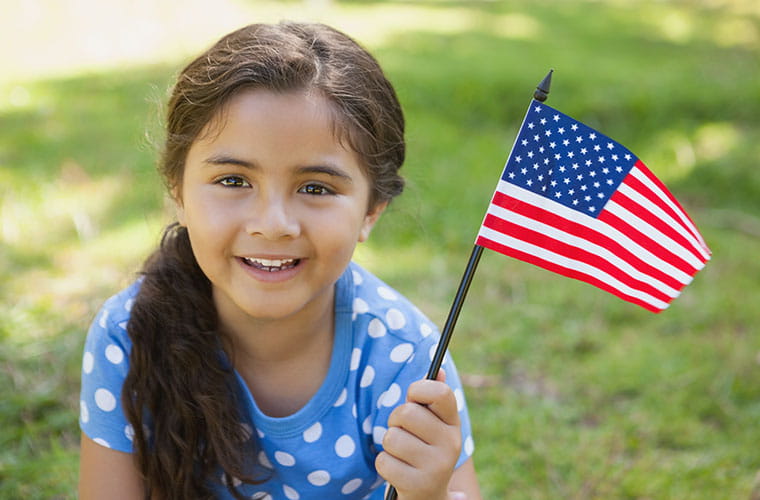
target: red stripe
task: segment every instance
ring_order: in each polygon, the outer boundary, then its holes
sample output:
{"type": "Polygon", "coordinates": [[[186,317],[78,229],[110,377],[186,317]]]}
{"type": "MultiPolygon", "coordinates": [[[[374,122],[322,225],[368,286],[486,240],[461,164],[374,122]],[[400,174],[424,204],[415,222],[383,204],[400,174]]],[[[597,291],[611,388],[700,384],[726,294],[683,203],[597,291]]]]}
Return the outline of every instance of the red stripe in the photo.
{"type": "Polygon", "coordinates": [[[681,247],[693,255],[698,261],[703,262],[704,258],[687,239],[669,224],[650,211],[639,203],[620,191],[616,191],[610,199],[625,209],[639,217],[658,231],[676,243],[681,247]]]}
{"type": "MultiPolygon", "coordinates": [[[[696,225],[682,206],[662,182],[662,181],[655,176],[641,160],[638,160],[635,165],[650,181],[656,185],[679,210],[682,215],[691,223],[691,227],[682,223],[684,228],[701,244],[704,241],[702,237],[696,230],[696,225]]],[[[709,253],[709,249],[705,246],[705,250],[709,253]]],[[[680,220],[677,216],[675,220],[680,220]]]]}
{"type": "Polygon", "coordinates": [[[650,311],[658,313],[662,311],[660,309],[636,297],[628,295],[613,287],[607,283],[587,274],[571,269],[504,245],[481,236],[477,238],[476,244],[514,258],[531,263],[537,266],[564,276],[586,282],[629,302],[634,303],[650,311]]]}
{"type": "Polygon", "coordinates": [[[594,243],[608,250],[627,262],[642,273],[649,275],[676,290],[680,290],[686,285],[648,263],[616,240],[587,226],[564,218],[554,213],[541,208],[521,201],[501,192],[494,194],[493,204],[521,215],[534,219],[578,237],[594,243]]]}
{"type": "Polygon", "coordinates": [[[604,272],[633,289],[641,291],[665,302],[671,301],[670,297],[651,285],[636,279],[605,259],[596,254],[553,238],[542,233],[511,222],[506,221],[491,214],[487,214],[484,221],[483,225],[493,230],[517,239],[543,248],[568,258],[587,264],[604,272]]]}
{"type": "MultiPolygon", "coordinates": [[[[677,225],[685,230],[696,242],[700,242],[701,238],[695,237],[693,232],[683,221],[672,207],[665,202],[657,193],[653,191],[637,178],[629,175],[624,182],[627,186],[639,193],[661,209],[670,216],[677,225]]],[[[683,246],[698,258],[702,262],[706,261],[704,257],[695,247],[692,241],[690,241],[675,229],[668,229],[677,235],[677,239],[681,241],[683,246]]],[[[670,228],[673,226],[662,220],[662,224],[670,228]]],[[[639,213],[634,208],[633,212],[639,213]]],[[[642,206],[641,210],[645,210],[642,206]]]]}
{"type": "MultiPolygon", "coordinates": [[[[692,277],[699,270],[678,256],[672,253],[670,250],[640,231],[636,228],[624,220],[608,210],[603,210],[597,219],[617,229],[634,241],[661,259],[692,277]]],[[[617,191],[610,199],[616,202],[622,195],[617,191]]]]}

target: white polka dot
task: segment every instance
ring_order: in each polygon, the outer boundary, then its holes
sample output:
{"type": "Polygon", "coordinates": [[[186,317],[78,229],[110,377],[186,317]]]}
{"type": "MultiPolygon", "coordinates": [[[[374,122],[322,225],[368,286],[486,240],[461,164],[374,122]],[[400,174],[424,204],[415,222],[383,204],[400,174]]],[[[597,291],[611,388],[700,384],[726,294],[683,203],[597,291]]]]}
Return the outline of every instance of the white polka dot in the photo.
{"type": "Polygon", "coordinates": [[[371,434],[372,432],[372,425],[371,416],[367,416],[369,417],[366,417],[362,424],[362,429],[365,434],[371,434]]]}
{"type": "Polygon", "coordinates": [[[375,426],[372,431],[373,439],[373,441],[377,444],[381,444],[383,440],[384,436],[387,431],[387,428],[379,426],[375,426]]]}
{"type": "Polygon", "coordinates": [[[100,317],[98,323],[101,328],[106,328],[109,315],[109,311],[105,310],[100,317]]]}
{"type": "Polygon", "coordinates": [[[90,351],[86,351],[83,356],[82,368],[85,374],[90,374],[94,367],[94,356],[90,351]]]}
{"type": "Polygon", "coordinates": [[[470,454],[471,456],[474,451],[474,442],[472,436],[468,436],[465,441],[464,444],[464,449],[465,453],[469,456],[470,454]]]}
{"type": "Polygon", "coordinates": [[[252,426],[247,423],[243,422],[240,423],[241,435],[241,439],[242,441],[246,441],[250,440],[253,435],[253,430],[252,426]]]}
{"type": "Polygon", "coordinates": [[[341,489],[341,494],[348,495],[354,493],[361,485],[363,481],[358,478],[351,480],[344,485],[341,489]]]}
{"type": "Polygon", "coordinates": [[[265,433],[259,429],[257,427],[256,431],[259,438],[262,439],[265,437],[265,433]]]}
{"type": "Polygon", "coordinates": [[[131,298],[127,300],[124,305],[124,309],[127,311],[131,311],[131,309],[134,303],[134,299],[132,298],[131,298]]]}
{"type": "Polygon", "coordinates": [[[412,354],[414,349],[412,344],[408,343],[398,345],[391,350],[390,357],[391,361],[398,363],[401,363],[407,360],[412,354]]]}
{"type": "Polygon", "coordinates": [[[97,406],[102,410],[108,412],[112,411],[116,406],[116,399],[112,393],[106,389],[100,388],[95,391],[95,401],[97,406]]]}
{"type": "Polygon", "coordinates": [[[378,400],[378,407],[382,406],[389,407],[393,406],[400,400],[401,396],[401,389],[398,384],[394,383],[389,387],[390,388],[381,395],[378,400]]]}
{"type": "Polygon", "coordinates": [[[377,290],[378,295],[387,300],[397,300],[398,297],[396,293],[392,290],[384,286],[380,286],[377,290]]]}
{"type": "Polygon", "coordinates": [[[124,358],[124,354],[121,348],[114,344],[111,344],[106,347],[105,351],[105,355],[108,360],[109,361],[114,364],[120,364],[124,358]]]}
{"type": "Polygon", "coordinates": [[[344,388],[338,398],[335,402],[333,406],[335,407],[339,407],[343,405],[346,402],[347,398],[347,390],[348,389],[344,388]]]}
{"type": "Polygon", "coordinates": [[[365,388],[370,386],[374,380],[375,376],[375,369],[371,366],[367,366],[364,370],[360,382],[360,387],[365,388]]]}
{"type": "Polygon", "coordinates": [[[350,370],[353,371],[357,369],[358,369],[361,359],[362,351],[358,348],[354,348],[352,352],[352,354],[350,364],[350,370]]]}
{"type": "Polygon", "coordinates": [[[296,490],[289,486],[285,485],[283,485],[283,490],[286,497],[290,500],[296,500],[300,499],[300,496],[296,490]]]}
{"type": "Polygon", "coordinates": [[[399,309],[392,308],[387,311],[386,316],[386,320],[390,328],[395,330],[403,328],[406,324],[406,318],[403,313],[399,309]]]}
{"type": "Polygon", "coordinates": [[[93,441],[98,444],[102,446],[107,448],[111,448],[110,444],[105,440],[101,438],[94,438],[93,441]]]}
{"type": "Polygon", "coordinates": [[[124,322],[120,322],[118,325],[122,330],[126,331],[127,329],[127,321],[122,321],[124,322]]]}
{"type": "Polygon", "coordinates": [[[386,328],[382,322],[379,319],[375,318],[370,321],[368,328],[368,333],[370,337],[374,338],[378,338],[384,336],[387,332],[386,328]]]}
{"type": "Polygon", "coordinates": [[[353,314],[361,314],[365,313],[369,311],[369,307],[366,301],[360,298],[355,298],[353,302],[353,314]]]}
{"type": "Polygon", "coordinates": [[[309,443],[312,443],[316,441],[321,437],[322,433],[322,424],[318,422],[313,425],[303,432],[303,440],[309,443]]]}
{"type": "Polygon", "coordinates": [[[462,411],[465,405],[465,399],[464,394],[461,388],[457,388],[454,392],[454,394],[456,401],[457,405],[457,409],[460,413],[462,411]]]}
{"type": "Polygon", "coordinates": [[[258,460],[260,464],[264,467],[268,469],[273,469],[273,467],[268,457],[264,451],[263,450],[259,452],[258,456],[258,460]]]}
{"type": "Polygon", "coordinates": [[[288,467],[294,466],[296,462],[294,456],[286,452],[282,451],[276,451],[274,455],[275,460],[281,465],[288,467]]]}
{"type": "Polygon", "coordinates": [[[420,332],[423,337],[427,337],[434,332],[432,327],[426,323],[423,323],[420,327],[420,332]]]}
{"type": "Polygon", "coordinates": [[[133,441],[134,437],[134,429],[132,425],[131,424],[127,424],[124,429],[124,434],[126,438],[130,441],[133,441]]]}
{"type": "Polygon", "coordinates": [[[354,270],[352,270],[352,274],[354,283],[355,285],[359,285],[363,283],[363,278],[360,273],[354,270]]]}
{"type": "Polygon", "coordinates": [[[324,486],[330,482],[330,474],[325,470],[317,470],[312,472],[307,475],[307,479],[312,485],[317,486],[324,486]]]}
{"type": "Polygon", "coordinates": [[[258,492],[253,495],[252,500],[273,500],[273,498],[270,494],[263,492],[258,492]]]}
{"type": "Polygon", "coordinates": [[[355,403],[352,407],[352,416],[356,419],[358,415],[358,413],[356,404],[355,403]]]}
{"type": "MultiPolygon", "coordinates": [[[[429,359],[432,361],[434,358],[438,347],[438,343],[435,344],[430,347],[429,352],[429,359]]],[[[448,352],[447,350],[444,354],[443,361],[444,365],[449,359],[448,352]]]]}
{"type": "Polygon", "coordinates": [[[87,405],[85,401],[81,400],[80,403],[80,418],[83,423],[87,423],[89,420],[89,411],[87,405]]]}
{"type": "Polygon", "coordinates": [[[347,435],[343,435],[336,441],[335,446],[335,451],[338,456],[342,458],[346,458],[351,456],[355,450],[355,444],[351,437],[347,435]]]}

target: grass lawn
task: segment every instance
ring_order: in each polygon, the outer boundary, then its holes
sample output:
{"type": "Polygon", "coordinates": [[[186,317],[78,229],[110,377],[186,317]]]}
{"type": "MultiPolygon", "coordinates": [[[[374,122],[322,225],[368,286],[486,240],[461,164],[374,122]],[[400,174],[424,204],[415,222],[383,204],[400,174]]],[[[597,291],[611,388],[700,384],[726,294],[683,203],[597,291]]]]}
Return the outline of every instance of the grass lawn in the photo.
{"type": "MultiPolygon", "coordinates": [[[[458,2],[432,1],[338,2],[322,17],[365,43],[385,66],[405,107],[408,123],[407,191],[390,208],[356,258],[417,303],[439,326],[443,324],[479,225],[534,88],[550,67],[556,70],[548,103],[626,144],[660,177],[690,213],[713,251],[713,259],[668,310],[657,316],[579,282],[485,251],[450,348],[465,381],[476,442],[476,463],[485,499],[597,499],[760,500],[760,258],[760,9],[754,1],[560,1],[458,2]]],[[[0,79],[0,499],[74,499],[78,464],[78,394],[82,344],[89,323],[104,299],[128,283],[172,216],[153,168],[165,90],[183,61],[177,59],[63,76],[0,79]]],[[[298,17],[300,3],[284,2],[283,17],[298,17]]]]}

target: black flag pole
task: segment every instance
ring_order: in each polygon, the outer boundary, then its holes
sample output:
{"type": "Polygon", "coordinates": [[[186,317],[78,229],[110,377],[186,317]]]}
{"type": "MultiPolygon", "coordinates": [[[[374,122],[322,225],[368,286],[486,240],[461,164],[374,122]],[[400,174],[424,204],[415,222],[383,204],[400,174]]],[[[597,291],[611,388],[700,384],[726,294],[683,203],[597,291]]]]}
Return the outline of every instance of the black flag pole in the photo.
{"type": "MultiPolygon", "coordinates": [[[[435,380],[442,364],[456,324],[468,291],[484,249],[482,246],[475,244],[464,272],[454,299],[426,377],[427,380],[435,380]]],[[[552,68],[537,86],[533,96],[536,100],[543,102],[548,98],[553,70],[552,68]]],[[[385,500],[397,500],[397,493],[395,487],[390,486],[385,495],[385,500]]]]}

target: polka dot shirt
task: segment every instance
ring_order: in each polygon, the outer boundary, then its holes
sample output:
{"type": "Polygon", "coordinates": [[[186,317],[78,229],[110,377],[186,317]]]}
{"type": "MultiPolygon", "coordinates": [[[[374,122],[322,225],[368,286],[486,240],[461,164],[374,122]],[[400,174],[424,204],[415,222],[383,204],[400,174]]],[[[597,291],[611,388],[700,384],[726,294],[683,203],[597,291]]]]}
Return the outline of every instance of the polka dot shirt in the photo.
{"type": "MultiPolygon", "coordinates": [[[[265,500],[287,500],[320,498],[383,499],[384,482],[374,469],[374,459],[381,450],[390,411],[405,401],[405,393],[411,383],[425,377],[438,341],[438,330],[414,305],[370,273],[353,262],[336,284],[335,333],[331,365],[322,386],[307,404],[293,415],[275,419],[262,413],[238,374],[240,398],[246,418],[241,424],[255,445],[258,455],[250,460],[270,478],[261,485],[245,485],[232,480],[247,498],[265,500]]],[[[124,452],[132,452],[133,431],[121,408],[121,387],[128,371],[130,340],[126,332],[131,304],[140,287],[137,282],[106,302],[89,329],[83,357],[80,408],[80,425],[84,433],[100,445],[124,452]]],[[[456,398],[462,424],[462,451],[457,466],[471,456],[474,448],[464,394],[453,362],[447,354],[443,367],[456,398]]],[[[221,473],[210,483],[219,498],[232,498],[221,484],[221,473]]]]}

